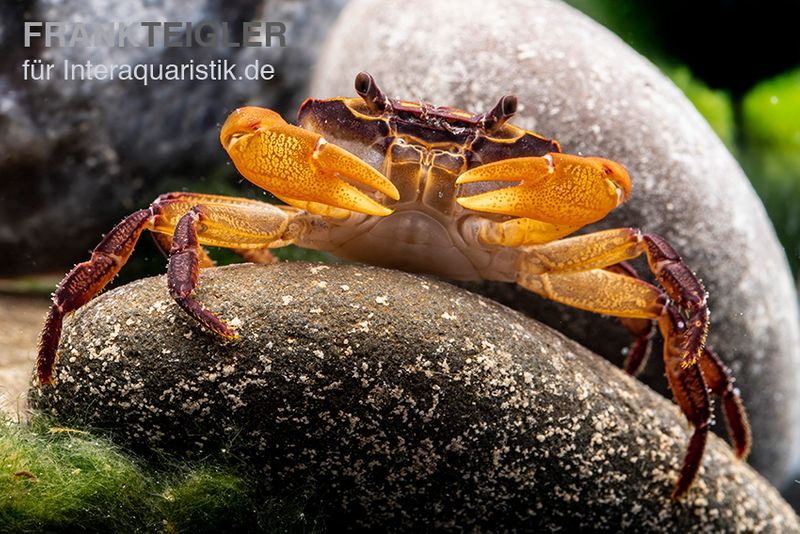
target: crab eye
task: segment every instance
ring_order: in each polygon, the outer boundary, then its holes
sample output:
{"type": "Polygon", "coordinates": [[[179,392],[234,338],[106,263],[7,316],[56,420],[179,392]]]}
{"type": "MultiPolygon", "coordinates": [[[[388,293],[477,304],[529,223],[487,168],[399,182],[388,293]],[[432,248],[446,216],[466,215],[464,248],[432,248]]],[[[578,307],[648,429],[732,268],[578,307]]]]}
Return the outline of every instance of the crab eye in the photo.
{"type": "Polygon", "coordinates": [[[503,116],[508,117],[509,118],[515,114],[517,109],[517,99],[515,95],[506,95],[500,100],[503,116]]]}
{"type": "Polygon", "coordinates": [[[365,72],[360,72],[356,77],[355,84],[355,88],[357,93],[362,96],[362,97],[368,93],[373,83],[373,79],[372,76],[365,72]]]}

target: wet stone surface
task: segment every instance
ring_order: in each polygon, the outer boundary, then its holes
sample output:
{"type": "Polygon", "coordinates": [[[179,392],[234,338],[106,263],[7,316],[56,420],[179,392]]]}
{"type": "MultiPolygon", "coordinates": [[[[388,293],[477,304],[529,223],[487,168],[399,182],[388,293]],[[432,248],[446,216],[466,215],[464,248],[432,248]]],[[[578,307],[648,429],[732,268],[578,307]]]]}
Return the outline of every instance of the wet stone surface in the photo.
{"type": "MultiPolygon", "coordinates": [[[[633,192],[627,203],[590,229],[635,226],[666,237],[707,285],[711,312],[710,343],[734,372],[753,426],[754,444],[750,462],[774,483],[794,484],[794,466],[800,458],[800,404],[794,401],[800,380],[800,321],[793,282],[784,256],[762,206],[737,163],[689,101],[657,69],[604,28],[568,6],[549,0],[447,0],[435,3],[413,0],[388,6],[378,0],[352,0],[327,39],[310,92],[316,97],[352,95],[354,74],[367,69],[390,96],[482,112],[491,108],[503,94],[516,93],[520,104],[514,123],[560,141],[565,152],[614,158],[630,171],[633,192]]],[[[614,320],[552,304],[512,286],[486,285],[482,291],[557,328],[594,351],[619,364],[630,337],[614,320]]],[[[668,396],[658,345],[642,380],[668,396]]],[[[647,268],[640,262],[635,265],[642,274],[647,268]]]]}
{"type": "Polygon", "coordinates": [[[734,456],[724,442],[712,436],[697,483],[684,502],[674,503],[669,497],[690,432],[677,407],[603,360],[549,328],[489,300],[435,279],[369,267],[286,263],[270,266],[241,265],[202,271],[198,298],[238,328],[242,338],[223,344],[198,329],[169,298],[164,277],[143,279],[100,296],[66,322],[55,389],[31,392],[32,404],[70,425],[86,425],[109,430],[117,441],[139,450],[164,449],[188,456],[237,455],[245,459],[284,495],[311,482],[325,504],[326,525],[394,529],[461,527],[489,530],[573,528],[692,531],[800,531],[797,517],[767,482],[734,456]]]}

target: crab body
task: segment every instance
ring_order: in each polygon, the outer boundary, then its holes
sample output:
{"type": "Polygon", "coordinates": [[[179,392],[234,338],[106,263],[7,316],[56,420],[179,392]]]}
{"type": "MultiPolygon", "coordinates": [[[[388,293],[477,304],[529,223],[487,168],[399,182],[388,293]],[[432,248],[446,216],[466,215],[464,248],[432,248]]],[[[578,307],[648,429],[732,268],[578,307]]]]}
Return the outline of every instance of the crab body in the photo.
{"type": "Polygon", "coordinates": [[[643,365],[656,324],[664,338],[664,362],[671,391],[694,430],[672,496],[684,496],[698,472],[711,422],[711,393],[720,396],[736,454],[745,457],[750,445],[749,425],[728,370],[705,344],[709,314],[703,285],[664,238],[633,228],[622,228],[568,237],[583,226],[600,220],[630,196],[630,179],[623,166],[607,159],[564,154],[557,142],[507,123],[516,110],[516,97],[505,96],[489,111],[481,114],[388,98],[367,73],[358,74],[355,87],[360,97],[305,101],[299,113],[299,127],[287,123],[274,111],[250,107],[235,110],[222,127],[219,139],[242,175],[286,203],[278,206],[247,199],[192,193],[169,193],[122,220],[94,250],[91,259],[76,266],[58,286],[40,339],[37,373],[40,385],[52,384],[63,317],[89,301],[116,275],[131,253],[142,231],[149,229],[169,259],[167,280],[170,293],[180,307],[209,331],[224,338],[237,338],[235,330],[195,298],[199,268],[213,265],[202,245],[229,247],[250,261],[272,262],[269,249],[292,244],[333,253],[347,259],[462,280],[486,279],[515,283],[543,297],[575,307],[619,317],[634,338],[624,368],[634,375],[643,365]],[[626,261],[644,255],[658,286],[642,280],[626,261]]]}
{"type": "Polygon", "coordinates": [[[360,97],[327,100],[307,100],[299,111],[299,125],[350,151],[374,167],[389,179],[399,192],[399,199],[377,198],[394,211],[387,217],[352,214],[344,220],[330,219],[326,235],[309,237],[305,245],[348,259],[410,271],[426,273],[459,280],[474,280],[490,278],[514,281],[512,254],[503,254],[495,247],[480,246],[465,229],[465,223],[471,216],[486,216],[458,205],[456,179],[467,170],[482,164],[512,157],[539,156],[560,151],[558,143],[506,124],[491,136],[479,126],[482,117],[451,108],[392,100],[376,116],[360,97]]]}

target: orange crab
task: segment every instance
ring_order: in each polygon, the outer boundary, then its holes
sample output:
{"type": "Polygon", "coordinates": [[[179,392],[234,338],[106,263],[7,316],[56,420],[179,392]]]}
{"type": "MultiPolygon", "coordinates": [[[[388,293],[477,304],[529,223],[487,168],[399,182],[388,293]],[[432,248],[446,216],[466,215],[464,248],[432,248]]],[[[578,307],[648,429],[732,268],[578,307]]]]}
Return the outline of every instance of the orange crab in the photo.
{"type": "Polygon", "coordinates": [[[268,249],[291,244],[331,252],[344,258],[461,280],[481,279],[514,282],[539,295],[574,307],[619,317],[635,338],[624,368],[633,375],[641,368],[656,322],[665,340],[664,358],[670,389],[694,429],[673,494],[676,499],[687,493],[699,469],[712,417],[710,393],[720,395],[736,455],[744,458],[751,441],[745,413],[726,366],[705,345],[709,317],[705,289],[664,238],[628,227],[564,238],[582,227],[601,219],[630,196],[630,179],[624,167],[607,159],[563,154],[558,143],[507,123],[516,111],[516,97],[506,95],[488,112],[477,115],[452,108],[392,99],[380,90],[369,73],[356,76],[357,98],[308,99],[299,110],[299,127],[288,124],[274,111],[252,107],[236,109],[222,127],[220,141],[243,176],[288,204],[274,205],[246,199],[193,193],[169,193],[121,221],[95,249],[90,260],[76,266],[58,286],[40,341],[36,375],[42,386],[52,383],[63,316],[85,304],[115,276],[131,253],[142,231],[148,228],[169,257],[168,284],[171,295],[185,311],[212,332],[224,338],[237,337],[233,329],[194,298],[199,268],[213,265],[201,245],[230,247],[252,261],[272,261],[268,249]],[[640,279],[626,261],[643,254],[662,289],[640,279]]]}

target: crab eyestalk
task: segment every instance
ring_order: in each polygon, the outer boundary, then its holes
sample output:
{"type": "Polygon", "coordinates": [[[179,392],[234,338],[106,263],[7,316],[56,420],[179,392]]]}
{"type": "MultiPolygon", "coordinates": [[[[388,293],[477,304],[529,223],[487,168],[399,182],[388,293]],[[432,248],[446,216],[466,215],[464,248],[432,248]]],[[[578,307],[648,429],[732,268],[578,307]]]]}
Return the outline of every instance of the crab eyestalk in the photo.
{"type": "Polygon", "coordinates": [[[287,123],[276,113],[270,110],[256,107],[245,107],[236,110],[229,116],[221,130],[220,141],[241,174],[251,182],[281,198],[318,203],[372,215],[385,216],[393,211],[348,182],[355,183],[376,190],[394,200],[399,200],[399,194],[395,186],[382,174],[349,152],[327,141],[319,135],[287,123]]]}
{"type": "Polygon", "coordinates": [[[492,109],[484,114],[481,120],[484,129],[490,133],[498,131],[516,112],[517,108],[517,97],[514,95],[504,95],[492,109]]]}
{"type": "Polygon", "coordinates": [[[391,110],[391,105],[390,100],[384,92],[380,89],[372,76],[368,73],[364,72],[360,72],[356,77],[355,82],[355,89],[357,93],[364,101],[369,109],[373,113],[378,114],[391,110]]]}

